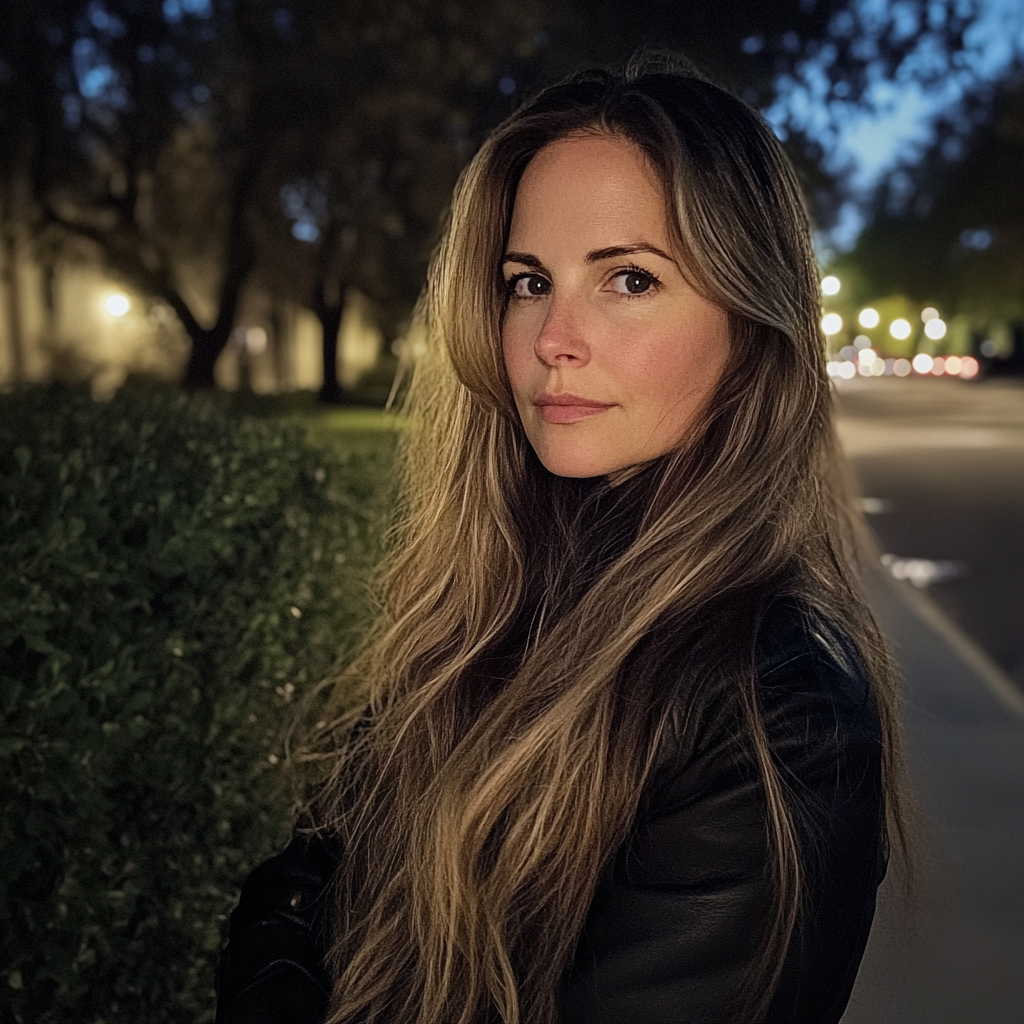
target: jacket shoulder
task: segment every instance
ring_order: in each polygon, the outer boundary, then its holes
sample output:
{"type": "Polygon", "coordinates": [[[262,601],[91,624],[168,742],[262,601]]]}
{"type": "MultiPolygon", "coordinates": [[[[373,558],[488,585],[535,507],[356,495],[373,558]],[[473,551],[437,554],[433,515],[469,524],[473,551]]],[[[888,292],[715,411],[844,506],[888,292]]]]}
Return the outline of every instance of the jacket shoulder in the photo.
{"type": "Polygon", "coordinates": [[[336,850],[316,836],[296,835],[284,851],[254,869],[243,885],[240,900],[229,921],[229,941],[217,967],[217,1024],[250,1024],[270,1020],[287,1020],[295,1024],[321,1024],[326,1014],[331,987],[325,966],[326,946],[326,913],[329,889],[337,863],[336,850]]]}
{"type": "Polygon", "coordinates": [[[782,596],[771,602],[761,618],[756,641],[756,673],[761,691],[796,686],[804,690],[818,690],[831,701],[850,711],[861,709],[873,711],[872,686],[861,657],[850,635],[840,624],[831,621],[796,597],[782,596]]]}

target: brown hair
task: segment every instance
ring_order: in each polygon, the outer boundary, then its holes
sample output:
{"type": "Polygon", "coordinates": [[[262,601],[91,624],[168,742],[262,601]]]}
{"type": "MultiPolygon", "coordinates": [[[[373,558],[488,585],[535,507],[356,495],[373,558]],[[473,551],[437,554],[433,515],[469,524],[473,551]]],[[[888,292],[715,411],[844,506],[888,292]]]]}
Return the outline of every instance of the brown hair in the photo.
{"type": "Polygon", "coordinates": [[[744,741],[763,782],[775,907],[745,1010],[753,1018],[768,1004],[801,909],[802,864],[794,813],[764,733],[756,691],[754,647],[761,610],[778,593],[794,594],[825,623],[842,623],[873,683],[884,734],[883,777],[891,829],[902,839],[896,699],[892,669],[851,572],[854,523],[833,431],[821,332],[818,281],[802,199],[791,166],[762,117],[729,94],[690,72],[633,67],[623,75],[587,72],[542,92],[495,130],[463,174],[456,191],[447,232],[432,265],[423,310],[429,349],[416,368],[405,444],[405,503],[383,582],[381,620],[351,672],[367,689],[371,706],[350,741],[338,745],[334,770],[314,810],[317,826],[338,837],[345,850],[337,881],[332,962],[337,977],[329,1020],[429,1024],[491,1021],[537,1024],[555,1019],[555,996],[601,873],[628,832],[675,693],[696,702],[710,681],[725,681],[746,724],[744,741]],[[711,402],[679,447],[618,488],[552,477],[532,454],[515,410],[501,357],[500,331],[507,295],[499,270],[518,181],[530,159],[547,144],[572,134],[598,131],[626,138],[643,151],[661,176],[676,244],[696,288],[730,315],[732,354],[711,402]],[[590,548],[595,518],[619,538],[595,554],[590,548]],[[635,521],[600,519],[609,506],[640,509],[635,521]],[[665,670],[667,644],[676,656],[665,670]]]}

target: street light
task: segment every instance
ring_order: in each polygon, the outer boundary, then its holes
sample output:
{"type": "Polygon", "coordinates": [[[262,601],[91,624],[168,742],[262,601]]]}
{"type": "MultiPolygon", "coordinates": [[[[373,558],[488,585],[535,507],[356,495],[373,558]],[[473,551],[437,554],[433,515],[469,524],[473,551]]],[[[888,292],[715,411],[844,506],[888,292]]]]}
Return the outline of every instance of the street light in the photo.
{"type": "Polygon", "coordinates": [[[828,337],[837,334],[842,330],[843,324],[841,316],[836,313],[829,313],[824,315],[821,322],[822,330],[828,337]]]}
{"type": "Polygon", "coordinates": [[[898,318],[890,324],[890,334],[898,340],[905,340],[911,335],[911,325],[906,319],[898,318]]]}
{"type": "Polygon", "coordinates": [[[115,318],[120,318],[126,315],[130,308],[130,301],[126,295],[119,293],[112,293],[106,299],[104,303],[104,307],[107,314],[115,318]]]}

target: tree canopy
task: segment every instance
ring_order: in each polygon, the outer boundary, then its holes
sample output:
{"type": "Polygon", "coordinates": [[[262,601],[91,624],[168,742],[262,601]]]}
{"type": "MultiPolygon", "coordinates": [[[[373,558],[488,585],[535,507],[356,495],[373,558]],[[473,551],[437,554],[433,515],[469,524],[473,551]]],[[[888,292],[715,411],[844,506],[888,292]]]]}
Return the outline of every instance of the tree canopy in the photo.
{"type": "Polygon", "coordinates": [[[879,195],[873,220],[848,260],[858,266],[868,285],[880,294],[896,290],[921,300],[940,301],[949,311],[980,319],[1024,320],[1024,78],[1015,75],[997,90],[975,129],[963,140],[941,136],[915,175],[897,175],[879,195]]]}
{"type": "MultiPolygon", "coordinates": [[[[712,75],[764,110],[799,78],[814,77],[829,117],[865,96],[872,81],[901,69],[925,32],[937,51],[955,54],[969,19],[956,4],[909,0],[881,9],[869,26],[855,0],[738,0],[725,6],[711,0],[564,1],[494,0],[484,7],[466,0],[249,0],[244,4],[225,0],[11,0],[0,14],[0,214],[36,245],[89,245],[125,282],[173,309],[192,342],[184,383],[192,387],[211,387],[215,362],[228,341],[245,287],[252,282],[316,312],[324,332],[325,398],[336,398],[334,363],[345,294],[354,287],[370,297],[387,331],[395,331],[415,300],[444,209],[459,170],[489,129],[537,86],[580,67],[622,62],[641,46],[678,47],[712,75]]],[[[788,141],[816,217],[824,223],[835,211],[837,190],[817,140],[797,117],[788,120],[788,141]]]]}

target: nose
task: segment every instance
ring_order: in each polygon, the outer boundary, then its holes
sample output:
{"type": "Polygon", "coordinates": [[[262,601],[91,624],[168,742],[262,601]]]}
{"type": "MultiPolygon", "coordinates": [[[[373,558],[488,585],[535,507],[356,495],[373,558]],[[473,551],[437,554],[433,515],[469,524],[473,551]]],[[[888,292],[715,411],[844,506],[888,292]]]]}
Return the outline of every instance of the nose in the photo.
{"type": "Polygon", "coordinates": [[[590,350],[585,338],[585,332],[581,317],[568,301],[555,299],[550,305],[544,322],[535,342],[535,351],[539,360],[546,365],[553,367],[582,366],[589,362],[590,350]]]}

